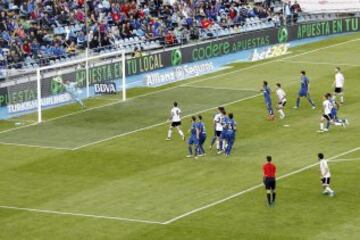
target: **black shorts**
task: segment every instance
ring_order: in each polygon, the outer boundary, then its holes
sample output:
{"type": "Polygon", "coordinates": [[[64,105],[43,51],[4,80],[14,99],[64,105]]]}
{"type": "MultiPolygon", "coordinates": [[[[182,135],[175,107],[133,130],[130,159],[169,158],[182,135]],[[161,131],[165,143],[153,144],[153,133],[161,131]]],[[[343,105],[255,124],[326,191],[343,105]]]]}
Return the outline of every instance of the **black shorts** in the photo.
{"type": "Polygon", "coordinates": [[[222,131],[215,131],[215,135],[218,137],[221,137],[222,131]]]}
{"type": "Polygon", "coordinates": [[[287,102],[288,101],[281,101],[283,102],[278,102],[278,105],[282,107],[286,107],[285,106],[287,102]]]}
{"type": "Polygon", "coordinates": [[[343,88],[337,88],[336,86],[335,91],[335,93],[342,93],[343,92],[343,88]]]}
{"type": "Polygon", "coordinates": [[[321,181],[323,185],[329,185],[330,183],[330,178],[322,178],[321,181]]]}
{"type": "Polygon", "coordinates": [[[275,190],[276,188],[276,179],[273,177],[265,177],[264,180],[265,189],[268,190],[275,190]]]}
{"type": "Polygon", "coordinates": [[[172,127],[176,127],[181,126],[181,121],[179,122],[172,122],[171,125],[172,127]]]}
{"type": "Polygon", "coordinates": [[[323,114],[322,116],[328,121],[330,121],[332,118],[331,119],[330,115],[323,114]]]}

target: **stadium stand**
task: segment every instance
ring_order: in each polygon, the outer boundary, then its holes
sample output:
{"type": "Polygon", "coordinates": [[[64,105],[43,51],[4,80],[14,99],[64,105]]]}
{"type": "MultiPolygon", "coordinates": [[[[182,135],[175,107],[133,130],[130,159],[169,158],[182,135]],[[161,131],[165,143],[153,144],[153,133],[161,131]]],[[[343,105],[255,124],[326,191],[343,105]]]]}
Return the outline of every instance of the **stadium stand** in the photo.
{"type": "Polygon", "coordinates": [[[157,49],[190,42],[276,26],[282,24],[282,2],[277,0],[254,1],[240,0],[236,1],[222,0],[182,0],[178,1],[170,0],[140,0],[136,1],[102,0],[89,1],[81,0],[72,1],[58,0],[2,0],[0,4],[0,68],[4,70],[5,68],[10,69],[10,74],[15,72],[18,68],[30,69],[60,61],[65,61],[74,57],[83,52],[86,47],[100,53],[109,52],[111,48],[124,47],[127,53],[132,54],[153,49],[157,49]]]}

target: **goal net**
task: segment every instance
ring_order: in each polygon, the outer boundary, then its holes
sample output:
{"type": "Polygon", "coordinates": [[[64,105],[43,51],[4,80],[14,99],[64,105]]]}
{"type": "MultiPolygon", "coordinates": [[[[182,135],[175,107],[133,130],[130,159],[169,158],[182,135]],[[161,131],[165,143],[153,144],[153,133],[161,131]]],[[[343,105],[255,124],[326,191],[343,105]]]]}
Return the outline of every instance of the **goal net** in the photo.
{"type": "Polygon", "coordinates": [[[121,92],[119,100],[126,101],[125,50],[115,50],[115,51],[99,54],[90,54],[86,51],[85,57],[67,59],[52,61],[49,66],[39,67],[30,72],[21,78],[14,84],[6,88],[7,96],[7,113],[5,118],[17,117],[27,115],[32,115],[32,120],[39,123],[43,121],[43,110],[71,103],[78,103],[80,108],[86,107],[86,99],[105,94],[114,94],[121,92]]]}

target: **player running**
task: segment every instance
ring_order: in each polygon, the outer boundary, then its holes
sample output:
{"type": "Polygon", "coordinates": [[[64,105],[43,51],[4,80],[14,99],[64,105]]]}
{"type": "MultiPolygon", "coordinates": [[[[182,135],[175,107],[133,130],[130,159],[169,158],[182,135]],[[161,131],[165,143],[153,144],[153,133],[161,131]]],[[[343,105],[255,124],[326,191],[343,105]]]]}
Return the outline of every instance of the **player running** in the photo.
{"type": "Polygon", "coordinates": [[[340,103],[343,104],[344,102],[344,86],[345,80],[344,76],[341,71],[340,67],[336,67],[335,70],[335,80],[333,84],[334,90],[334,100],[336,100],[336,97],[339,96],[340,98],[340,103]]]}
{"type": "Polygon", "coordinates": [[[330,126],[331,118],[331,114],[333,107],[333,105],[330,99],[332,94],[328,93],[326,94],[325,94],[323,98],[324,98],[323,105],[323,113],[320,120],[320,129],[318,132],[322,133],[323,132],[328,132],[329,128],[327,127],[330,126]],[[325,120],[327,123],[326,127],[325,129],[324,124],[325,120]]]}
{"type": "MultiPolygon", "coordinates": [[[[332,97],[328,96],[330,97],[329,99],[333,106],[330,116],[331,118],[331,124],[334,124],[336,126],[340,126],[345,127],[349,125],[349,123],[348,119],[341,119],[337,116],[340,106],[335,100],[334,97],[332,97]]],[[[329,128],[329,126],[326,127],[329,128]]]]}
{"type": "Polygon", "coordinates": [[[225,150],[225,156],[228,157],[229,157],[233,146],[235,141],[236,125],[236,121],[232,118],[234,118],[233,113],[229,113],[226,122],[226,127],[225,125],[226,132],[225,130],[226,134],[225,138],[227,144],[225,150]]]}
{"type": "Polygon", "coordinates": [[[217,151],[220,151],[222,148],[222,144],[221,137],[223,129],[223,125],[226,112],[224,107],[218,107],[218,111],[214,118],[213,123],[214,121],[214,135],[211,142],[210,147],[210,151],[213,147],[216,141],[216,147],[217,151]]]}
{"type": "Polygon", "coordinates": [[[296,106],[293,108],[298,109],[300,106],[300,98],[302,97],[306,97],[309,103],[311,104],[312,108],[313,109],[317,108],[316,107],[310,96],[309,90],[310,82],[309,78],[306,76],[306,72],[305,71],[301,71],[300,88],[296,102],[296,106]]]}
{"type": "Polygon", "coordinates": [[[181,110],[178,106],[178,104],[179,103],[175,102],[173,103],[173,107],[170,112],[170,116],[169,119],[171,122],[168,132],[168,136],[167,136],[166,140],[171,140],[173,129],[176,128],[183,141],[185,141],[185,137],[183,132],[181,129],[181,110]]]}
{"type": "Polygon", "coordinates": [[[196,158],[197,158],[199,141],[199,129],[197,128],[196,117],[194,116],[191,117],[192,120],[191,127],[189,131],[190,132],[190,136],[188,140],[188,147],[189,155],[187,155],[187,158],[190,158],[194,156],[196,158]]]}
{"type": "Polygon", "coordinates": [[[200,157],[205,155],[205,151],[203,145],[206,139],[206,131],[205,124],[202,120],[202,116],[200,115],[198,116],[199,122],[198,120],[197,126],[199,133],[199,137],[198,152],[198,156],[200,157]]]}
{"type": "Polygon", "coordinates": [[[265,81],[263,83],[263,89],[261,90],[263,93],[266,106],[268,113],[268,120],[274,120],[274,114],[272,106],[271,95],[271,91],[269,87],[268,88],[268,83],[269,82],[265,81]]]}
{"type": "Polygon", "coordinates": [[[64,86],[66,93],[68,93],[70,95],[71,99],[75,101],[80,104],[81,108],[84,109],[85,107],[85,105],[80,98],[80,94],[81,90],[77,88],[77,82],[72,82],[68,80],[66,80],[64,81],[61,76],[59,76],[52,79],[64,86]]]}
{"type": "Polygon", "coordinates": [[[324,160],[324,155],[323,153],[319,153],[318,156],[318,158],[320,162],[321,181],[324,190],[323,193],[324,195],[328,195],[331,197],[332,197],[336,194],[335,193],[330,187],[330,180],[331,176],[330,171],[327,160],[325,158],[324,160]]]}
{"type": "Polygon", "coordinates": [[[284,108],[287,102],[286,95],[285,91],[281,88],[281,84],[279,83],[276,84],[277,87],[276,92],[278,99],[278,111],[280,115],[280,119],[284,119],[285,117],[285,115],[284,108]]]}
{"type": "Polygon", "coordinates": [[[266,159],[267,159],[267,163],[263,165],[263,182],[265,186],[268,204],[268,206],[272,206],[275,204],[276,190],[276,167],[272,162],[272,158],[271,156],[267,156],[266,159]]]}

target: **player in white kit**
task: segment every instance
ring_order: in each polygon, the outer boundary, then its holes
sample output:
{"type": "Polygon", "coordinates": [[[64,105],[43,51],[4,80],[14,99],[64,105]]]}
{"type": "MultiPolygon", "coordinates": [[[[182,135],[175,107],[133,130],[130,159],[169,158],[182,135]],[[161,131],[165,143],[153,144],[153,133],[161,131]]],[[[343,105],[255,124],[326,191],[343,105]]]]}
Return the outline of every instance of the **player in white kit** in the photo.
{"type": "Polygon", "coordinates": [[[321,183],[324,189],[323,194],[331,196],[331,197],[335,195],[335,193],[330,187],[330,181],[331,175],[327,160],[325,158],[324,160],[324,155],[323,153],[319,153],[318,156],[319,162],[320,160],[319,166],[320,164],[321,179],[321,183]]]}
{"type": "Polygon", "coordinates": [[[280,115],[280,119],[284,119],[285,117],[284,107],[285,107],[287,101],[286,96],[286,95],[285,91],[281,88],[281,84],[279,83],[276,84],[277,87],[276,92],[278,99],[278,111],[280,115]]]}
{"type": "Polygon", "coordinates": [[[326,120],[327,123],[326,126],[329,126],[332,118],[331,117],[331,113],[334,106],[333,105],[331,101],[331,95],[332,94],[328,93],[324,95],[323,108],[323,113],[320,120],[320,130],[317,132],[326,132],[330,129],[327,129],[329,128],[324,126],[326,120]]]}
{"type": "Polygon", "coordinates": [[[219,151],[223,150],[222,140],[221,137],[223,129],[223,125],[225,117],[226,112],[224,107],[218,107],[218,111],[215,115],[213,120],[214,124],[214,135],[210,145],[210,149],[212,149],[214,144],[216,143],[216,149],[219,151]]]}
{"type": "Polygon", "coordinates": [[[170,112],[170,116],[169,119],[171,122],[168,132],[168,138],[167,136],[166,140],[171,140],[173,128],[175,128],[177,129],[179,134],[184,141],[185,139],[185,137],[183,132],[181,129],[181,110],[178,106],[178,102],[174,102],[173,107],[170,112]]]}
{"type": "Polygon", "coordinates": [[[339,96],[340,98],[340,103],[343,104],[344,102],[344,87],[345,79],[343,74],[342,73],[340,68],[338,67],[336,67],[335,70],[335,80],[333,84],[334,90],[334,100],[336,100],[336,97],[339,96]]]}

